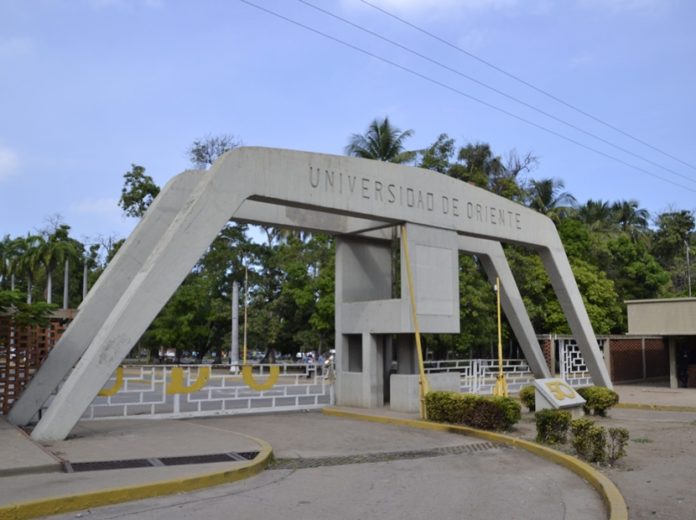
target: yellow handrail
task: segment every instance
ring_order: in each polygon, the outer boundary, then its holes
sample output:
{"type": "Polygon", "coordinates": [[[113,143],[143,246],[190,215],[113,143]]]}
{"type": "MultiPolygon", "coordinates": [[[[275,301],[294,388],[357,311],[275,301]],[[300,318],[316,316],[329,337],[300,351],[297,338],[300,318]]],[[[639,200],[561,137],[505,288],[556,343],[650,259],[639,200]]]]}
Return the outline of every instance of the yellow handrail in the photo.
{"type": "Polygon", "coordinates": [[[508,397],[508,390],[503,367],[502,333],[500,296],[501,290],[499,278],[497,276],[496,281],[497,307],[498,346],[498,353],[499,369],[493,393],[496,396],[508,397]]]}

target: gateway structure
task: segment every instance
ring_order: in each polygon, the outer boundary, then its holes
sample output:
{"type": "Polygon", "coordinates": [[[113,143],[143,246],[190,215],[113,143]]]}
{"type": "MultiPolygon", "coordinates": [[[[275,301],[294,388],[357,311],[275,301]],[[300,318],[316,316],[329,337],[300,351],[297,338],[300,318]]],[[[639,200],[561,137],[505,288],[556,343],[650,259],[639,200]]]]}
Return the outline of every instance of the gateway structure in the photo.
{"type": "Polygon", "coordinates": [[[337,403],[372,408],[384,404],[392,360],[396,358],[399,374],[416,374],[414,329],[405,275],[400,296],[392,298],[391,239],[395,231],[406,227],[415,287],[417,318],[423,332],[457,333],[459,328],[458,252],[478,254],[489,277],[502,279],[502,305],[535,377],[550,377],[530,322],[501,247],[501,242],[522,244],[538,251],[596,385],[611,386],[593,331],[556,228],[547,217],[487,191],[431,171],[363,159],[275,149],[244,147],[226,153],[208,171],[187,171],[173,178],[164,188],[80,307],[78,314],[8,416],[16,424],[28,424],[63,380],[64,382],[31,434],[36,440],[51,441],[65,438],[93,399],[229,219],[330,233],[336,235],[336,296],[337,403]]]}

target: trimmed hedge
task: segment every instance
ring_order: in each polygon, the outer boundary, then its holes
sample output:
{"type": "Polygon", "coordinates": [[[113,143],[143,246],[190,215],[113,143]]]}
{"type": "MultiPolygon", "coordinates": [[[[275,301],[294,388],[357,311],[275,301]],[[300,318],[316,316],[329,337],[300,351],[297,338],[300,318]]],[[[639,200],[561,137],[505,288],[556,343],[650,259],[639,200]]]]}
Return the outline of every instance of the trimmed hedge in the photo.
{"type": "Polygon", "coordinates": [[[554,409],[545,409],[535,413],[537,432],[536,442],[550,444],[565,443],[572,418],[571,413],[567,411],[554,409]]]}
{"type": "Polygon", "coordinates": [[[584,406],[585,412],[589,414],[591,412],[595,415],[606,416],[606,411],[615,405],[619,402],[619,397],[617,393],[607,388],[603,387],[591,386],[592,387],[581,388],[576,391],[587,401],[584,406]]]}
{"type": "Polygon", "coordinates": [[[433,421],[467,425],[476,428],[491,430],[508,430],[521,419],[521,407],[517,401],[508,397],[491,397],[443,391],[434,391],[428,393],[425,398],[428,419],[433,421]]]}
{"type": "Polygon", "coordinates": [[[600,464],[605,463],[607,459],[606,448],[606,431],[602,426],[595,424],[592,420],[585,418],[581,418],[571,421],[571,430],[573,434],[572,445],[578,455],[586,460],[600,464]]]}
{"type": "Polygon", "coordinates": [[[529,412],[535,412],[535,398],[536,390],[533,385],[529,385],[521,388],[519,392],[519,396],[520,400],[524,406],[528,408],[529,412]]]}

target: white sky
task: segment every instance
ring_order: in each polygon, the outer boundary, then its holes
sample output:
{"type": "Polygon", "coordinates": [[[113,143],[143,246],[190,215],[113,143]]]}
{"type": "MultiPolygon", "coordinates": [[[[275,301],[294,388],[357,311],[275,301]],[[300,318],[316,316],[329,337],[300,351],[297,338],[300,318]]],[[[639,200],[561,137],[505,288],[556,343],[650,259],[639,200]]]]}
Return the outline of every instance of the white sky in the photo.
{"type": "MultiPolygon", "coordinates": [[[[459,143],[488,142],[503,157],[510,149],[534,153],[541,160],[533,178],[559,177],[576,199],[635,199],[652,212],[696,208],[696,170],[590,120],[525,86],[355,0],[307,0],[522,100],[642,157],[648,162],[590,137],[323,14],[295,0],[249,0],[466,93],[663,177],[657,178],[604,157],[475,102],[465,97],[237,1],[129,0],[0,0],[0,234],[21,235],[45,226],[47,218],[59,213],[78,238],[128,234],[136,221],[122,217],[116,205],[125,173],[132,163],[143,165],[160,185],[189,166],[185,152],[195,138],[223,133],[236,135],[246,144],[341,154],[350,134],[364,131],[372,118],[388,116],[397,127],[416,131],[408,147],[424,148],[445,131],[459,143]]],[[[696,2],[674,0],[370,0],[408,20],[696,167],[696,30],[696,2]]]]}

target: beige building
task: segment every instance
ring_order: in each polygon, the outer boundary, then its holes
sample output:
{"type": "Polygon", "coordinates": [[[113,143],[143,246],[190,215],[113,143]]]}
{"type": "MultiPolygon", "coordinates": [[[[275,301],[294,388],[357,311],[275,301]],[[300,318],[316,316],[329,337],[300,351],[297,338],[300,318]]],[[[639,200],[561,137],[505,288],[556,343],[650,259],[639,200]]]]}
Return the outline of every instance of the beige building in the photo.
{"type": "Polygon", "coordinates": [[[670,387],[696,387],[696,298],[673,298],[669,299],[634,300],[626,301],[628,321],[628,333],[639,335],[658,335],[664,337],[669,350],[670,387]]]}

